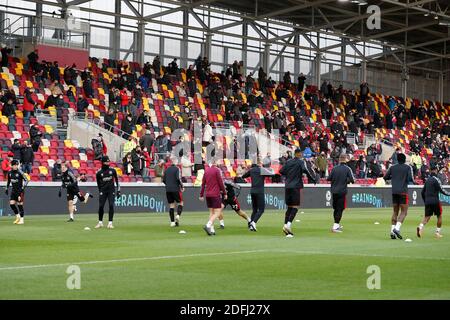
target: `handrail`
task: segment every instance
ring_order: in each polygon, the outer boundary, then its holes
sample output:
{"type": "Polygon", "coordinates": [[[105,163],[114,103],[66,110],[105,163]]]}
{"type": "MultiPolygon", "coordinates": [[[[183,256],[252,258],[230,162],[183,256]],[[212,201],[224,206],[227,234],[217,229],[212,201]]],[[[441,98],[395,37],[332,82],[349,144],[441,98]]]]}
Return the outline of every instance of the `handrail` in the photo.
{"type": "Polygon", "coordinates": [[[128,135],[127,133],[122,130],[99,119],[93,117],[88,114],[84,113],[76,112],[72,114],[72,119],[75,118],[79,120],[91,120],[86,122],[88,122],[103,128],[104,129],[109,131],[109,129],[115,129],[111,133],[125,140],[122,136],[125,134],[128,135]],[[116,129],[119,134],[116,134],[116,129]],[[95,122],[97,121],[98,123],[95,122]]]}

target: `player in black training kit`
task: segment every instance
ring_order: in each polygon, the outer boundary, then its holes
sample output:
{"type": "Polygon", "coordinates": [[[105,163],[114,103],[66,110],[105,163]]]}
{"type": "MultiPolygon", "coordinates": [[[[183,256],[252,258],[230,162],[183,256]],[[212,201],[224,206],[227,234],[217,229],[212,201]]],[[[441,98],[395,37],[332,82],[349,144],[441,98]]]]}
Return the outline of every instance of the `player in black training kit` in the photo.
{"type": "Polygon", "coordinates": [[[442,206],[439,199],[439,194],[441,193],[447,196],[450,196],[450,192],[443,189],[440,179],[437,176],[438,169],[436,165],[430,165],[430,177],[426,181],[422,190],[421,195],[424,201],[425,205],[425,215],[423,220],[417,228],[417,235],[420,239],[423,235],[423,229],[433,215],[437,215],[437,226],[435,234],[436,238],[441,238],[442,216],[442,206]]]}
{"type": "Polygon", "coordinates": [[[342,227],[340,223],[343,213],[346,208],[346,203],[347,187],[348,183],[354,183],[355,181],[351,168],[346,165],[348,158],[346,154],[341,154],[339,158],[339,165],[335,166],[332,170],[327,180],[331,182],[331,189],[333,205],[334,213],[333,211],[334,220],[334,224],[331,230],[332,232],[337,233],[342,232],[342,227]]]}
{"type": "Polygon", "coordinates": [[[61,197],[62,193],[62,188],[66,189],[67,193],[67,200],[68,204],[69,218],[68,222],[74,222],[75,200],[77,197],[82,203],[87,203],[88,199],[93,197],[91,194],[87,193],[84,195],[80,190],[78,184],[78,180],[68,166],[68,163],[63,163],[61,166],[62,173],[61,178],[62,183],[57,197],[61,197]]]}
{"type": "Polygon", "coordinates": [[[169,204],[169,212],[171,224],[169,225],[172,227],[179,226],[180,218],[183,208],[183,197],[184,187],[181,179],[181,175],[180,170],[175,163],[176,159],[172,159],[172,165],[167,168],[164,173],[162,181],[166,186],[166,194],[167,200],[169,204]],[[174,214],[175,207],[175,202],[177,205],[177,213],[176,218],[174,214]]]}
{"type": "Polygon", "coordinates": [[[225,179],[224,183],[227,193],[227,198],[223,200],[224,209],[229,205],[238,215],[244,219],[250,224],[251,220],[247,215],[241,208],[238,199],[237,199],[240,193],[240,191],[241,187],[233,182],[225,179]]]}
{"type": "Polygon", "coordinates": [[[292,223],[298,211],[301,202],[300,195],[301,189],[303,189],[303,175],[305,174],[316,183],[317,181],[317,175],[309,169],[307,165],[303,159],[301,159],[302,155],[302,150],[297,148],[295,151],[295,157],[287,162],[279,171],[280,174],[286,177],[285,186],[285,202],[288,208],[285,214],[285,222],[282,230],[286,236],[293,236],[291,228],[292,223]]]}
{"type": "Polygon", "coordinates": [[[99,208],[98,213],[99,219],[98,224],[94,227],[97,229],[103,227],[104,206],[107,200],[109,205],[109,220],[107,228],[109,229],[113,229],[114,205],[115,200],[115,196],[120,197],[120,187],[116,170],[109,166],[110,162],[108,156],[101,157],[102,167],[97,173],[96,178],[99,191],[99,208]],[[117,186],[117,194],[115,191],[115,182],[117,186]]]}
{"type": "Polygon", "coordinates": [[[260,163],[251,165],[250,170],[245,173],[242,177],[243,179],[250,177],[251,179],[251,190],[250,192],[252,204],[252,211],[251,220],[248,224],[249,231],[257,231],[256,224],[259,220],[263,214],[265,209],[264,181],[267,176],[271,176],[274,174],[270,170],[270,168],[261,168],[260,163]]]}
{"type": "Polygon", "coordinates": [[[24,200],[24,191],[28,183],[28,180],[26,176],[19,168],[19,163],[16,159],[11,162],[11,169],[8,173],[7,184],[5,190],[7,196],[9,192],[9,187],[11,184],[10,206],[15,214],[16,218],[13,224],[24,225],[24,206],[23,208],[24,200]]]}
{"type": "Polygon", "coordinates": [[[401,226],[407,216],[408,206],[408,183],[415,184],[412,167],[406,164],[406,157],[402,152],[397,155],[398,164],[389,167],[384,177],[385,181],[391,180],[392,190],[393,214],[391,220],[391,231],[390,235],[391,239],[402,239],[400,232],[401,226]]]}

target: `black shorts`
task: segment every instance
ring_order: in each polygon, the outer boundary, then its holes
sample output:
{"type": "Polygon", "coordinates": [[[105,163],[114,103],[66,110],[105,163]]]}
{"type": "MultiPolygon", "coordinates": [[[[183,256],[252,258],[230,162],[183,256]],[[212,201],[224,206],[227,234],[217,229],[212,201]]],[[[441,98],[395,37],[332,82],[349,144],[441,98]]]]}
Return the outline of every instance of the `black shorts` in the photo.
{"type": "Polygon", "coordinates": [[[67,195],[67,201],[73,201],[77,196],[80,201],[84,202],[85,200],[83,193],[79,191],[77,192],[69,192],[68,190],[67,195]]]}
{"type": "Polygon", "coordinates": [[[289,188],[285,189],[285,201],[287,206],[300,206],[300,188],[289,188]]]}
{"type": "Polygon", "coordinates": [[[434,215],[438,216],[438,217],[442,215],[442,207],[441,203],[436,204],[426,205],[425,206],[425,216],[429,217],[434,215]]]}
{"type": "Polygon", "coordinates": [[[333,194],[332,197],[332,201],[333,209],[338,210],[342,210],[346,209],[346,204],[347,206],[346,199],[346,194],[333,194]]]}
{"type": "Polygon", "coordinates": [[[175,202],[179,203],[183,201],[182,192],[180,191],[178,192],[166,192],[166,195],[168,203],[171,204],[175,202]]]}
{"type": "Polygon", "coordinates": [[[21,201],[20,202],[23,202],[24,200],[24,194],[25,193],[21,192],[15,190],[12,190],[10,197],[10,200],[13,201],[19,202],[18,198],[19,198],[19,196],[21,197],[21,201]]]}
{"type": "Polygon", "coordinates": [[[240,205],[237,198],[236,197],[232,197],[234,198],[228,199],[229,198],[223,200],[224,208],[228,207],[227,206],[227,205],[231,205],[230,206],[235,212],[239,212],[241,210],[240,205]]]}
{"type": "Polygon", "coordinates": [[[404,193],[405,194],[393,194],[392,197],[392,201],[393,205],[408,205],[409,200],[408,198],[408,194],[404,193]]]}

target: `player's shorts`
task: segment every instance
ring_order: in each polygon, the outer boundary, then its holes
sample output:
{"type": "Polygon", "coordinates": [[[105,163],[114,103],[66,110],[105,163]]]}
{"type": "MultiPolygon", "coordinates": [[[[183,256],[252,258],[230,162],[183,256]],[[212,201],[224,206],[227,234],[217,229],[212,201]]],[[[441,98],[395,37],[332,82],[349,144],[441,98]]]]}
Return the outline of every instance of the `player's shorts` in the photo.
{"type": "Polygon", "coordinates": [[[219,196],[217,197],[206,197],[206,203],[208,208],[217,209],[218,209],[222,208],[222,204],[221,197],[219,196]]]}
{"type": "Polygon", "coordinates": [[[426,205],[425,206],[425,216],[429,217],[434,215],[438,216],[438,217],[442,215],[442,207],[441,203],[436,204],[426,205]]]}
{"type": "Polygon", "coordinates": [[[333,194],[332,197],[332,201],[333,209],[338,210],[343,210],[347,208],[346,198],[346,194],[333,194]]]}
{"type": "Polygon", "coordinates": [[[20,202],[22,202],[24,201],[24,193],[22,192],[14,191],[14,189],[11,193],[10,198],[11,201],[14,201],[19,202],[19,200],[18,198],[21,197],[21,201],[20,202]]]}
{"type": "Polygon", "coordinates": [[[235,212],[239,212],[241,210],[240,205],[237,198],[235,197],[231,198],[233,199],[224,199],[223,202],[225,208],[227,205],[231,205],[230,206],[235,212]]]}
{"type": "Polygon", "coordinates": [[[166,195],[168,203],[171,204],[175,202],[179,203],[183,201],[182,192],[166,192],[166,195]]]}
{"type": "Polygon", "coordinates": [[[75,198],[76,196],[80,201],[84,202],[85,200],[84,194],[81,191],[75,192],[70,191],[72,192],[67,192],[67,201],[73,201],[75,198]]]}
{"type": "Polygon", "coordinates": [[[300,188],[288,188],[286,189],[285,190],[285,201],[287,206],[299,206],[300,204],[300,188]]]}
{"type": "Polygon", "coordinates": [[[407,205],[409,201],[408,196],[409,195],[405,193],[403,194],[393,194],[392,197],[392,201],[393,205],[407,205]]]}

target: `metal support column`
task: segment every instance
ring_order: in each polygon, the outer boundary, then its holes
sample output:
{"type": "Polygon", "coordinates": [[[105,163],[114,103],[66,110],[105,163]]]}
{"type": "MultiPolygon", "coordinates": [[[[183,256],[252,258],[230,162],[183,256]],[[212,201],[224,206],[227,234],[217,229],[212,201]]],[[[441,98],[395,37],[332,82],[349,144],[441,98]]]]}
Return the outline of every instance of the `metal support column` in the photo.
{"type": "Polygon", "coordinates": [[[361,80],[362,82],[366,82],[367,80],[367,61],[364,59],[362,59],[361,62],[361,80]]]}
{"type": "Polygon", "coordinates": [[[110,55],[111,59],[116,59],[116,60],[120,59],[120,30],[119,32],[121,20],[120,16],[121,12],[121,0],[115,0],[115,15],[116,13],[114,20],[114,29],[111,30],[110,35],[110,55]]]}
{"type": "MultiPolygon", "coordinates": [[[[300,66],[299,49],[300,48],[296,47],[294,49],[294,82],[296,82],[298,77],[300,74],[300,66]]],[[[300,42],[300,35],[296,35],[294,38],[294,45],[299,46],[300,42]]]]}
{"type": "Polygon", "coordinates": [[[145,28],[146,22],[142,21],[138,21],[138,30],[136,34],[136,53],[135,60],[142,65],[144,64],[145,56],[145,28]]]}
{"type": "Polygon", "coordinates": [[[439,77],[439,91],[438,100],[442,105],[444,102],[444,73],[442,72],[440,72],[439,77]]]}
{"type": "Polygon", "coordinates": [[[264,70],[268,75],[269,78],[270,74],[269,76],[270,70],[270,50],[271,44],[269,43],[265,43],[264,46],[264,51],[263,55],[262,66],[264,70]]]}
{"type": "Polygon", "coordinates": [[[243,36],[244,38],[242,39],[243,43],[242,50],[242,54],[243,72],[243,76],[246,76],[247,74],[247,60],[248,60],[247,56],[247,51],[248,47],[247,42],[248,42],[246,37],[248,36],[248,24],[249,23],[245,22],[243,24],[243,36]]]}
{"type": "MultiPolygon", "coordinates": [[[[181,44],[181,48],[180,67],[186,69],[187,69],[188,65],[188,28],[183,28],[183,32],[181,44]]],[[[183,25],[188,26],[189,24],[189,12],[187,9],[183,11],[183,25]]]]}
{"type": "Polygon", "coordinates": [[[319,88],[320,88],[321,82],[321,53],[319,53],[321,52],[317,53],[315,58],[314,61],[313,69],[314,71],[314,84],[319,88]]]}
{"type": "MultiPolygon", "coordinates": [[[[206,33],[205,34],[205,41],[203,45],[202,52],[203,56],[209,58],[207,59],[211,59],[211,50],[212,38],[213,34],[209,32],[208,32],[206,33]]],[[[227,63],[226,60],[225,63],[227,63]]]]}

